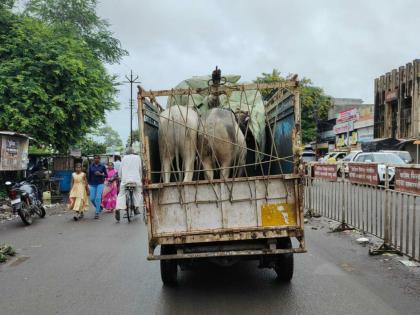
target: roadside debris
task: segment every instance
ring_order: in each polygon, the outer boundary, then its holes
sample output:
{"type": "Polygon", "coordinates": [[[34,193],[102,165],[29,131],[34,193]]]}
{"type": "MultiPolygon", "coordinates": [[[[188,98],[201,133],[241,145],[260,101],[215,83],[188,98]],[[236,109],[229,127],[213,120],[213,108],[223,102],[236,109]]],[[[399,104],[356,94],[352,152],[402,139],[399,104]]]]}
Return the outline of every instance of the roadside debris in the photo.
{"type": "Polygon", "coordinates": [[[408,267],[419,267],[420,265],[420,264],[414,261],[410,260],[399,260],[399,262],[408,267]]]}
{"type": "Polygon", "coordinates": [[[365,237],[361,237],[355,240],[357,241],[357,242],[362,245],[365,245],[369,243],[369,239],[365,237]]]}
{"type": "Polygon", "coordinates": [[[8,256],[15,256],[16,252],[12,246],[7,244],[4,244],[0,245],[0,263],[4,263],[7,260],[8,256]]]}

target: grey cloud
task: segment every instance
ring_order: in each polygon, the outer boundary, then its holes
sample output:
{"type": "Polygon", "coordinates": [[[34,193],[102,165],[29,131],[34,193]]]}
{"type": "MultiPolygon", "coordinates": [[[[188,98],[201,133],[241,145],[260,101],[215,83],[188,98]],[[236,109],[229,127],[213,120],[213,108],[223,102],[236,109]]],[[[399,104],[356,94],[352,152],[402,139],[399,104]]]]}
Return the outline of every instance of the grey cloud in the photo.
{"type": "MultiPolygon", "coordinates": [[[[315,84],[323,87],[331,96],[363,98],[366,102],[373,102],[373,81],[375,77],[419,57],[420,43],[414,34],[420,25],[420,4],[416,1],[364,1],[360,0],[346,1],[303,1],[201,1],[195,0],[169,1],[102,0],[98,9],[100,15],[109,20],[112,29],[130,54],[120,65],[109,66],[109,70],[123,78],[131,69],[139,75],[144,87],[154,89],[172,87],[187,77],[208,73],[218,64],[225,73],[241,74],[244,81],[252,80],[263,71],[267,72],[276,66],[283,74],[294,73],[311,78],[315,84]]],[[[128,134],[128,111],[124,109],[110,114],[108,118],[125,139],[128,134]]],[[[128,106],[129,86],[121,86],[120,99],[123,108],[128,106]]]]}

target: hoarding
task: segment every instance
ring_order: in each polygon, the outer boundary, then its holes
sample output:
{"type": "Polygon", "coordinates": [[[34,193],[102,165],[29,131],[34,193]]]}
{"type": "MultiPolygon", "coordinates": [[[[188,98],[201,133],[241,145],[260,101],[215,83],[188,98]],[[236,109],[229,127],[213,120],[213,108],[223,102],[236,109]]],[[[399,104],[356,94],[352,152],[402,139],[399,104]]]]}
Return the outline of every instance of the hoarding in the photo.
{"type": "Polygon", "coordinates": [[[420,195],[420,168],[400,167],[396,167],[395,178],[395,189],[399,191],[411,193],[418,194],[420,195]]]}
{"type": "Polygon", "coordinates": [[[335,164],[315,164],[314,167],[314,177],[317,178],[325,179],[331,181],[337,181],[337,165],[335,164]]]}
{"type": "Polygon", "coordinates": [[[358,119],[358,112],[356,108],[352,108],[354,109],[351,109],[338,113],[338,116],[336,122],[339,123],[345,122],[348,121],[353,121],[358,119]]]}
{"type": "Polygon", "coordinates": [[[350,182],[355,183],[363,184],[378,185],[379,181],[377,170],[377,164],[373,163],[349,163],[349,176],[350,182]]]}
{"type": "Polygon", "coordinates": [[[340,134],[349,132],[354,130],[354,123],[353,121],[349,121],[347,122],[339,123],[334,126],[334,130],[335,134],[340,134]]]}

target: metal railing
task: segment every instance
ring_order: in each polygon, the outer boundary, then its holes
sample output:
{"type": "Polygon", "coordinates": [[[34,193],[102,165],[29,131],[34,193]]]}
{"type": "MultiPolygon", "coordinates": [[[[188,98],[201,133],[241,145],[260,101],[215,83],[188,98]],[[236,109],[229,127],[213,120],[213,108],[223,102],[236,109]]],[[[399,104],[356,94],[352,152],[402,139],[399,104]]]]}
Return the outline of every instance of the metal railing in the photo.
{"type": "Polygon", "coordinates": [[[390,171],[402,166],[390,165],[385,165],[385,181],[376,184],[368,183],[357,183],[351,178],[351,174],[346,172],[343,164],[335,164],[336,177],[332,176],[335,167],[330,167],[329,178],[313,171],[318,165],[325,166],[329,164],[313,163],[306,166],[306,171],[304,190],[304,209],[308,215],[321,215],[341,223],[341,227],[348,226],[376,236],[384,241],[382,248],[389,248],[400,252],[420,262],[420,192],[420,165],[404,165],[404,172],[412,177],[406,186],[404,182],[390,171]],[[413,192],[402,191],[404,187],[410,187],[413,192]]]}

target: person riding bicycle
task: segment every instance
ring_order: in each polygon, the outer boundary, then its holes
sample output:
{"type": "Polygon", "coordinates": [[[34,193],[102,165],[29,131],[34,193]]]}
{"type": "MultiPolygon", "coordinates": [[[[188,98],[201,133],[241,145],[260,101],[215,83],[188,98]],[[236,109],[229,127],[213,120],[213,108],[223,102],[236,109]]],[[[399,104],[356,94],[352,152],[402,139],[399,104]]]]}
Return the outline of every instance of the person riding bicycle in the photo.
{"type": "Polygon", "coordinates": [[[135,184],[135,189],[133,195],[135,210],[134,212],[136,215],[140,213],[139,209],[143,203],[142,199],[141,186],[141,179],[142,171],[141,160],[139,156],[135,154],[133,148],[129,147],[127,150],[126,154],[123,158],[119,169],[118,174],[120,181],[120,190],[117,197],[117,201],[115,215],[116,220],[119,221],[120,219],[120,210],[125,210],[127,206],[126,203],[126,188],[127,184],[135,184]]]}

